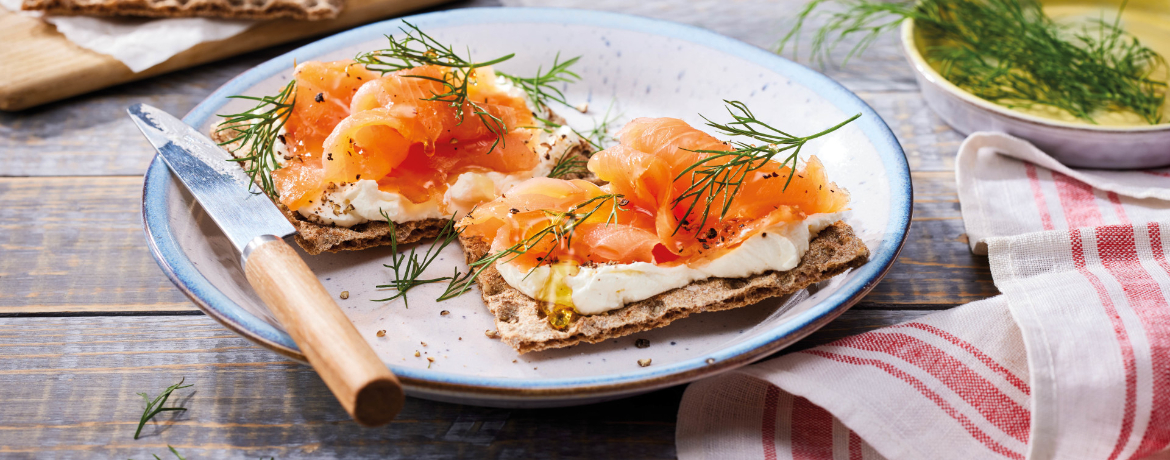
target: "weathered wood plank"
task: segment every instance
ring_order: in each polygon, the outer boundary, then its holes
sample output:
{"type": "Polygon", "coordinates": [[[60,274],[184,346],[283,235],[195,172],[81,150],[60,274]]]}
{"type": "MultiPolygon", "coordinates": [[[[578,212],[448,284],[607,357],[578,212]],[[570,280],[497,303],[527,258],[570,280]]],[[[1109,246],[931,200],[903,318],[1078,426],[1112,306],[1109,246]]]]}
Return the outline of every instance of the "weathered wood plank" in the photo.
{"type": "Polygon", "coordinates": [[[944,308],[990,297],[999,293],[993,282],[987,257],[974,255],[970,252],[960,210],[953,172],[912,172],[914,192],[914,212],[910,231],[901,254],[890,271],[880,284],[864,298],[859,308],[906,308],[916,305],[928,308],[944,308]]]}
{"type": "Polygon", "coordinates": [[[0,200],[4,205],[0,210],[0,312],[44,312],[112,310],[170,311],[196,308],[164,276],[148,252],[141,224],[140,210],[141,178],[136,177],[96,178],[0,178],[0,200]]]}
{"type": "Polygon", "coordinates": [[[911,171],[954,171],[954,159],[965,136],[954,130],[931,109],[927,105],[919,92],[859,92],[858,95],[876,111],[892,130],[904,150],[911,171]]]}
{"type": "MultiPolygon", "coordinates": [[[[354,425],[310,367],[290,362],[231,333],[205,316],[179,317],[0,318],[0,434],[0,458],[149,458],[153,452],[164,458],[168,443],[189,458],[410,458],[665,458],[674,458],[674,421],[682,386],[619,401],[572,408],[529,410],[491,409],[433,402],[410,398],[398,419],[386,428],[366,429],[354,425]],[[173,416],[165,414],[144,428],[141,440],[131,439],[143,407],[138,392],[156,393],[184,376],[194,387],[176,392],[170,403],[189,408],[173,416]]],[[[804,348],[877,327],[914,319],[928,312],[912,311],[850,311],[797,345],[804,348]]]]}
{"type": "MultiPolygon", "coordinates": [[[[0,314],[47,312],[134,311],[174,311],[195,308],[164,276],[147,250],[140,221],[141,178],[134,177],[0,178],[0,239],[0,314]]],[[[901,257],[885,280],[867,297],[862,308],[896,308],[900,305],[955,305],[995,295],[985,257],[971,255],[962,241],[963,228],[951,172],[914,173],[913,178],[916,190],[915,214],[910,236],[901,257]]]]}

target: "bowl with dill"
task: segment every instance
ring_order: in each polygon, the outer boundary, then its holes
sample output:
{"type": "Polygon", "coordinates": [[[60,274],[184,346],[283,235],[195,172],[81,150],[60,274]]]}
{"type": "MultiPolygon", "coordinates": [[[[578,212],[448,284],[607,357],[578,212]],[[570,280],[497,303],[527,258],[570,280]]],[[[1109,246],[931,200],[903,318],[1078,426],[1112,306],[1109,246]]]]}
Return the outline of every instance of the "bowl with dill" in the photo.
{"type": "MultiPolygon", "coordinates": [[[[948,125],[965,134],[980,131],[1004,132],[1028,140],[1064,164],[1074,167],[1106,169],[1150,168],[1170,165],[1170,105],[1166,102],[1169,73],[1165,56],[1170,56],[1170,3],[1160,0],[921,0],[914,2],[882,3],[865,0],[846,2],[817,33],[814,51],[825,51],[838,39],[852,35],[865,38],[851,51],[859,53],[878,33],[899,29],[904,53],[911,65],[925,101],[948,125]]],[[[825,1],[811,2],[801,16],[802,21],[825,1]]]]}

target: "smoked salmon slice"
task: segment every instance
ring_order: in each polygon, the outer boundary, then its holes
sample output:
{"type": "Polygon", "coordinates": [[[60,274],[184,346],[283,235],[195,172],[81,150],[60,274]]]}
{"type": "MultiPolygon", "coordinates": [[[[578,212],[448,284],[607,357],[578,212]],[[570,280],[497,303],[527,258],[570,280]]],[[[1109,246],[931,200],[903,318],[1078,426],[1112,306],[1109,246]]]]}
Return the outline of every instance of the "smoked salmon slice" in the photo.
{"type": "Polygon", "coordinates": [[[684,218],[695,199],[705,206],[705,199],[686,196],[696,177],[687,170],[697,164],[725,164],[734,157],[717,153],[732,150],[732,146],[674,118],[641,118],[631,121],[616,136],[620,143],[595,154],[588,163],[589,170],[608,183],[601,187],[588,182],[551,179],[531,179],[513,188],[508,194],[483,205],[459,223],[465,236],[478,236],[492,243],[492,250],[497,252],[520,244],[527,249],[522,256],[506,258],[525,270],[543,264],[572,261],[578,264],[649,262],[668,265],[701,263],[718,256],[774,225],[802,220],[812,214],[839,212],[848,207],[848,194],[828,180],[822,163],[813,155],[796,171],[776,161],[768,161],[747,173],[723,215],[721,197],[717,196],[707,222],[698,222],[701,211],[684,218]],[[563,220],[565,215],[582,216],[596,206],[603,207],[575,226],[571,238],[564,235],[534,241],[533,236],[563,220]],[[597,197],[615,197],[598,205],[597,197]]]}
{"type": "Polygon", "coordinates": [[[459,85],[446,67],[422,66],[381,75],[349,60],[325,63],[309,62],[299,65],[295,75],[297,86],[294,109],[286,122],[284,139],[293,158],[272,174],[281,202],[293,211],[309,205],[331,184],[341,185],[360,180],[375,180],[383,191],[396,192],[417,203],[438,198],[459,175],[468,171],[513,173],[532,170],[540,163],[532,147],[538,133],[525,100],[497,86],[495,73],[489,68],[479,68],[469,76],[467,100],[454,106],[444,81],[459,85]]]}

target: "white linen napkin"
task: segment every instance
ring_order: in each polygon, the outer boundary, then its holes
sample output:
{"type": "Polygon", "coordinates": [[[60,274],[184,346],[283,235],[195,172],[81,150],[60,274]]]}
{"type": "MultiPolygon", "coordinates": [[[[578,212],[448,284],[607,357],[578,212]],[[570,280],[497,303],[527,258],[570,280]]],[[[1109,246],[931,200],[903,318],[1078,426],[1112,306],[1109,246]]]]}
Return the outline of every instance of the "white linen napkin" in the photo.
{"type": "Polygon", "coordinates": [[[678,415],[677,446],[680,459],[788,458],[797,459],[1134,459],[1170,455],[1170,299],[1170,202],[1170,175],[1164,170],[1114,172],[1069,170],[1024,141],[1002,134],[974,133],[961,145],[956,165],[961,207],[973,249],[987,249],[994,279],[1002,295],[782,357],[690,385],[685,394],[678,415]]]}
{"type": "Polygon", "coordinates": [[[165,18],[161,19],[43,15],[39,12],[21,11],[21,0],[0,0],[0,6],[12,11],[39,18],[54,25],[67,39],[84,48],[113,57],[122,62],[134,72],[140,72],[165,61],[171,57],[200,43],[225,39],[237,35],[253,25],[257,21],[202,18],[165,18]]]}

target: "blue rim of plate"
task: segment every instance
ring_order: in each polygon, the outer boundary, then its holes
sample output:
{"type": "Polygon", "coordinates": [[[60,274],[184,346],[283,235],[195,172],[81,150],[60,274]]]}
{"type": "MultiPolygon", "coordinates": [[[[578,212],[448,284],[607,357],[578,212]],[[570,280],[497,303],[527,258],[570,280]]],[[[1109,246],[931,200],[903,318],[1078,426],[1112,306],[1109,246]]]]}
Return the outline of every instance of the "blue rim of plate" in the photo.
{"type": "MultiPolygon", "coordinates": [[[[184,122],[198,127],[228,101],[227,96],[239,94],[270,77],[289,70],[291,61],[303,62],[335,50],[382,38],[384,34],[396,32],[405,19],[423,29],[486,23],[554,23],[636,31],[691,42],[761,65],[813,90],[845,113],[863,113],[858,125],[881,156],[891,185],[890,218],[882,245],[872,252],[869,262],[853,271],[851,279],[827,298],[797,316],[755,338],[705,355],[669,365],[644,368],[616,375],[533,380],[465,375],[390,365],[391,369],[408,388],[424,393],[464,394],[500,398],[558,398],[581,399],[638,390],[646,391],[693,380],[758,360],[809,334],[841,314],[871,290],[891,267],[907,236],[912,212],[912,190],[909,168],[903,150],[891,130],[871,107],[837,82],[813,70],[752,45],[693,26],[609,12],[547,8],[471,8],[422,14],[374,23],[321,39],[254,67],[221,86],[184,117],[184,122]]],[[[209,282],[185,255],[171,230],[167,210],[166,191],[173,177],[157,155],[146,173],[143,195],[144,226],[151,253],[169,278],[208,315],[235,332],[283,355],[305,361],[289,335],[241,308],[209,282]]]]}

